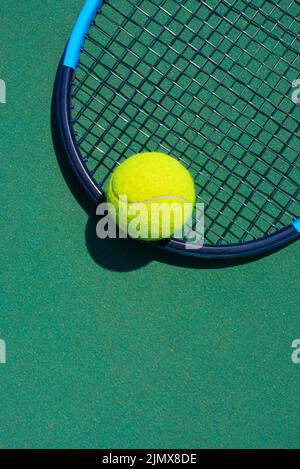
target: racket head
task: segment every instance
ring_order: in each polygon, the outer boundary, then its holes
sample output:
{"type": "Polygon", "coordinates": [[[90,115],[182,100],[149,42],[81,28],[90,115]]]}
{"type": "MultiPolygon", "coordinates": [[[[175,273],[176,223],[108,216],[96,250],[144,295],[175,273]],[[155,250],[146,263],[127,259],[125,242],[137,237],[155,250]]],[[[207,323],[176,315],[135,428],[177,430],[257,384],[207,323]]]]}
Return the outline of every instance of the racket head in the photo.
{"type": "Polygon", "coordinates": [[[104,200],[106,183],[112,171],[125,158],[142,151],[162,151],[178,158],[191,172],[195,178],[199,201],[205,202],[206,231],[204,245],[194,246],[184,240],[171,239],[155,244],[169,251],[202,258],[223,259],[263,254],[300,238],[300,191],[299,126],[300,108],[291,99],[292,83],[300,66],[297,50],[299,39],[296,34],[300,9],[296,4],[298,15],[288,5],[285,11],[272,0],[256,2],[254,6],[244,1],[205,2],[168,0],[116,0],[87,0],[82,10],[69,41],[61,68],[57,92],[57,112],[60,131],[70,163],[83,189],[96,204],[104,200]]]}

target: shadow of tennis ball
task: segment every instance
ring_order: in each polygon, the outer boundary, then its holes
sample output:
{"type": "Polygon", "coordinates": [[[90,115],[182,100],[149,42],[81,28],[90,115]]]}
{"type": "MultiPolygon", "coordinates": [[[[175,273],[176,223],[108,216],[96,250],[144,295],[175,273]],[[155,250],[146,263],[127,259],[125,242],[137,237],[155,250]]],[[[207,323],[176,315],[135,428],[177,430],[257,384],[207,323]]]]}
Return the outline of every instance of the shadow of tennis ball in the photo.
{"type": "Polygon", "coordinates": [[[108,238],[104,239],[98,239],[96,232],[96,227],[99,217],[94,216],[90,216],[87,223],[85,233],[86,245],[89,252],[94,261],[101,266],[109,270],[120,272],[127,272],[138,269],[148,264],[154,257],[154,252],[158,251],[153,246],[130,239],[112,239],[108,238]]]}
{"type": "Polygon", "coordinates": [[[255,260],[265,257],[266,255],[253,258],[228,260],[227,262],[202,259],[198,259],[182,256],[172,254],[159,249],[149,242],[142,242],[128,238],[124,239],[113,239],[109,238],[105,239],[98,239],[96,231],[96,227],[99,220],[98,216],[93,215],[88,218],[85,233],[86,245],[90,255],[95,262],[102,267],[111,271],[120,272],[128,272],[142,268],[153,261],[157,261],[161,263],[196,270],[233,268],[242,264],[246,264],[255,260]]]}

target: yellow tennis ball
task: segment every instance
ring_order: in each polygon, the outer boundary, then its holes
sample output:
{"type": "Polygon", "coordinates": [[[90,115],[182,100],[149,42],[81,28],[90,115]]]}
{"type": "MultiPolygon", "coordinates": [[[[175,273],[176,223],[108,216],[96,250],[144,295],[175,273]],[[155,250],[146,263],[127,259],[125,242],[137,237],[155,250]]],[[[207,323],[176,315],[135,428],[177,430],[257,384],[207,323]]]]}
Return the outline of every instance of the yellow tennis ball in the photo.
{"type": "Polygon", "coordinates": [[[157,152],[149,152],[134,155],[119,165],[110,178],[107,193],[107,202],[112,204],[115,220],[123,232],[132,237],[147,240],[158,240],[171,237],[184,227],[191,216],[195,202],[195,191],[194,182],[188,170],[176,159],[168,155],[157,152]]]}

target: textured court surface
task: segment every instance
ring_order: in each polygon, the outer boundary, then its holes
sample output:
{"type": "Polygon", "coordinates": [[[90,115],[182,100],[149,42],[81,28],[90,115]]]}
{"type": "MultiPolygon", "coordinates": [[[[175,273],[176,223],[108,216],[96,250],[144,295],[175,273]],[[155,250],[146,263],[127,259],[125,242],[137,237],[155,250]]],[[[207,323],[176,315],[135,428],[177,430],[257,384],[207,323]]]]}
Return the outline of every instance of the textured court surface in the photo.
{"type": "Polygon", "coordinates": [[[10,2],[9,7],[2,1],[4,19],[0,31],[1,45],[0,77],[7,83],[7,105],[0,105],[2,214],[1,219],[1,301],[0,338],[7,343],[7,365],[0,364],[0,447],[53,448],[78,447],[125,448],[226,447],[299,447],[300,435],[300,366],[291,362],[291,342],[300,337],[299,243],[257,262],[225,268],[209,268],[208,264],[173,260],[142,245],[124,241],[96,241],[95,236],[95,221],[76,200],[65,181],[57,159],[61,160],[59,145],[54,151],[50,119],[51,97],[58,62],[72,24],[82,4],[81,0],[10,2]]]}

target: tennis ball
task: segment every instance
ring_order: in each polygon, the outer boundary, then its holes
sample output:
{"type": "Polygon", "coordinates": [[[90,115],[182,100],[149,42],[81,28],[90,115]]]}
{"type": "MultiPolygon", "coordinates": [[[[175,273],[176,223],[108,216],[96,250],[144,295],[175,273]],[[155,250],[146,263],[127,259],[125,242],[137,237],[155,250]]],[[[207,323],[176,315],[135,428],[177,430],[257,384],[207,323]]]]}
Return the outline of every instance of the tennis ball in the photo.
{"type": "Polygon", "coordinates": [[[110,177],[107,193],[107,200],[114,208],[111,213],[122,231],[132,237],[145,240],[158,240],[171,237],[184,227],[191,216],[195,202],[195,191],[194,182],[188,171],[181,163],[171,156],[157,152],[149,152],[133,155],[118,166],[110,177]]]}

